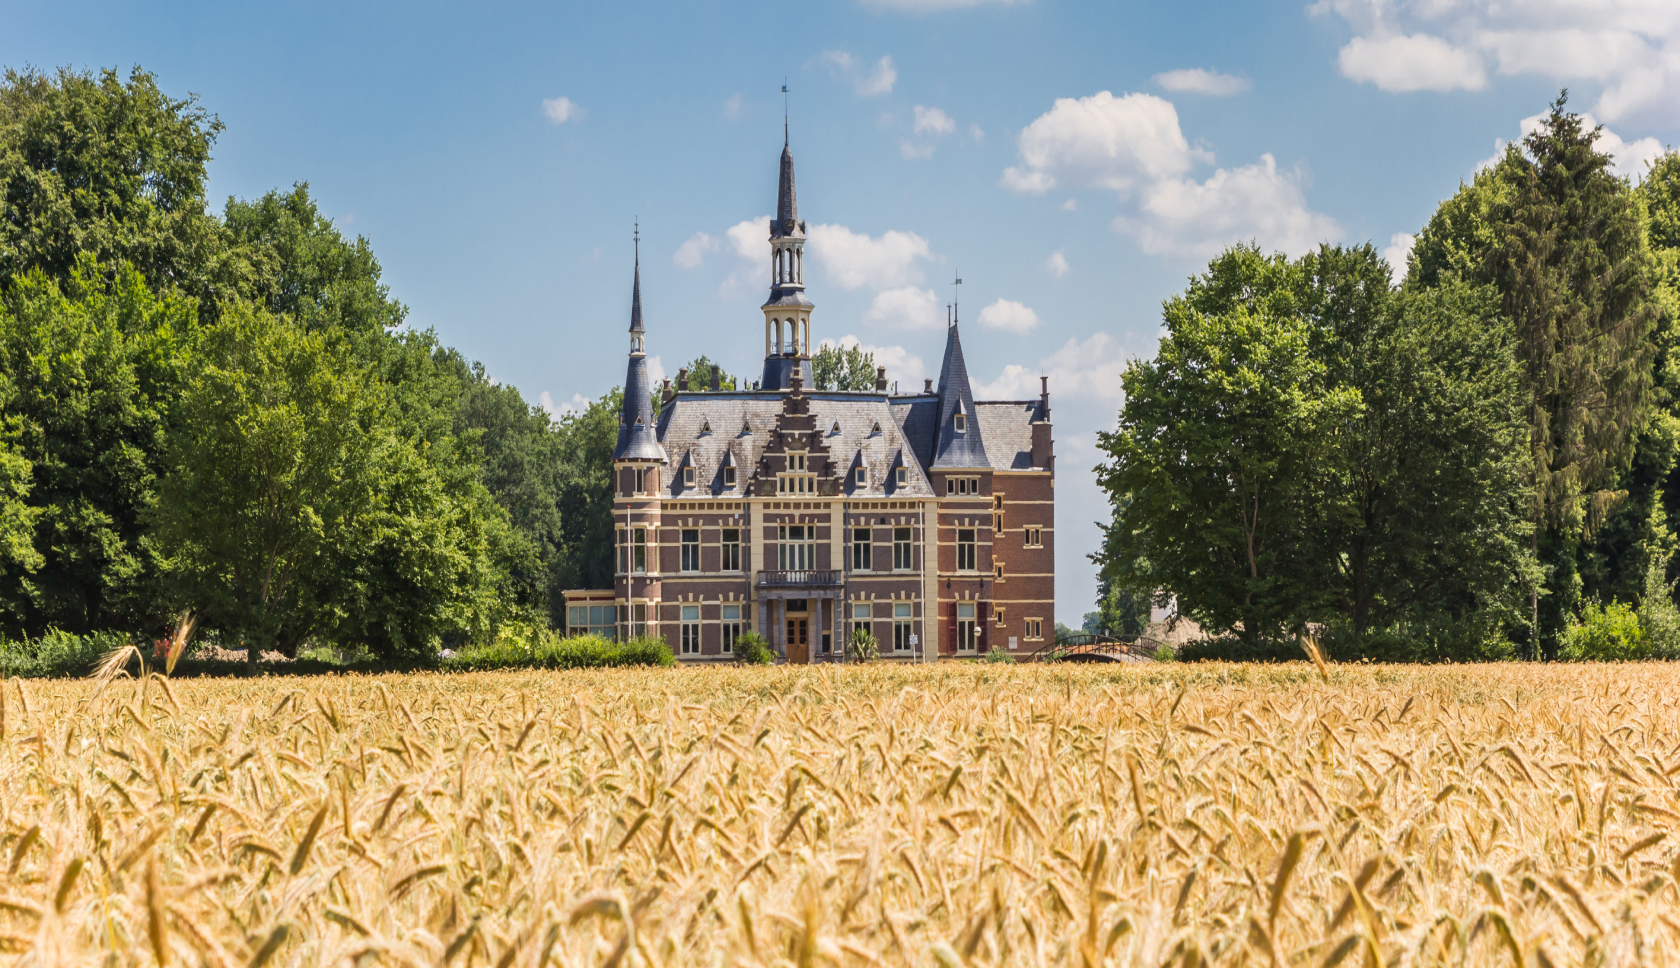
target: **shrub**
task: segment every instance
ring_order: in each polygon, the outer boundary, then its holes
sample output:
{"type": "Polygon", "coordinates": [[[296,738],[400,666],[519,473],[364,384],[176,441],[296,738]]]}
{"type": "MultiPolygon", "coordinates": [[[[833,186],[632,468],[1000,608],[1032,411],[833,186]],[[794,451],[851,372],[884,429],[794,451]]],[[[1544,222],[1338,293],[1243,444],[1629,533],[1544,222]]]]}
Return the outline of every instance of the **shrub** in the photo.
{"type": "Polygon", "coordinates": [[[507,668],[534,668],[557,669],[644,666],[673,666],[676,660],[662,638],[647,637],[621,642],[596,635],[585,635],[562,638],[552,632],[530,640],[502,638],[488,645],[466,647],[440,662],[445,671],[478,671],[507,668]]]}
{"type": "Polygon", "coordinates": [[[737,662],[748,665],[769,665],[774,662],[775,656],[764,637],[758,633],[749,631],[737,637],[734,644],[734,655],[737,662]]]}
{"type": "Polygon", "coordinates": [[[0,676],[41,677],[78,677],[90,674],[100,656],[131,642],[131,637],[119,632],[97,632],[87,635],[77,635],[54,628],[37,638],[12,641],[0,639],[0,676]]]}
{"type": "Polygon", "coordinates": [[[860,663],[875,661],[879,659],[880,652],[877,637],[870,631],[861,627],[853,630],[849,641],[848,654],[850,661],[860,663]]]}
{"type": "Polygon", "coordinates": [[[1583,611],[1580,622],[1565,631],[1559,650],[1559,658],[1565,661],[1626,661],[1650,658],[1648,637],[1640,622],[1638,613],[1630,606],[1618,602],[1602,605],[1592,601],[1583,611]]]}
{"type": "Polygon", "coordinates": [[[1015,664],[1015,658],[1007,650],[997,649],[993,648],[985,654],[985,661],[989,663],[1006,664],[1015,664]]]}
{"type": "MultiPolygon", "coordinates": [[[[1331,623],[1316,629],[1316,637],[1324,659],[1333,662],[1433,663],[1506,661],[1517,657],[1517,649],[1506,636],[1497,615],[1489,612],[1458,618],[1440,614],[1361,633],[1346,623],[1331,623]]],[[[1177,658],[1182,661],[1282,662],[1306,660],[1306,656],[1296,636],[1280,636],[1253,643],[1228,635],[1188,642],[1177,648],[1177,658]]]]}
{"type": "Polygon", "coordinates": [[[1177,661],[1177,655],[1172,647],[1163,643],[1155,651],[1153,655],[1154,661],[1163,663],[1177,661]]]}

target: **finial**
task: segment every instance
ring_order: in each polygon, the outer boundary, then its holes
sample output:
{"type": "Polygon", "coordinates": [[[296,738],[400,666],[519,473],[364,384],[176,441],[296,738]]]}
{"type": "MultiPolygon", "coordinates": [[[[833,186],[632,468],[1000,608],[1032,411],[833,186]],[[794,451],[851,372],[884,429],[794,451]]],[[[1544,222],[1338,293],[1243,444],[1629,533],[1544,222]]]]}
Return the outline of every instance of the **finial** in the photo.
{"type": "Polygon", "coordinates": [[[788,87],[785,76],[781,90],[784,95],[784,148],[788,147],[789,143],[788,126],[788,87]]]}
{"type": "Polygon", "coordinates": [[[955,287],[959,287],[963,282],[959,274],[955,277],[953,285],[954,291],[952,309],[952,317],[951,321],[953,325],[957,322],[959,315],[959,290],[955,287]]]}
{"type": "Polygon", "coordinates": [[[639,216],[634,224],[633,235],[633,241],[635,248],[635,261],[637,266],[639,266],[639,216]]]}

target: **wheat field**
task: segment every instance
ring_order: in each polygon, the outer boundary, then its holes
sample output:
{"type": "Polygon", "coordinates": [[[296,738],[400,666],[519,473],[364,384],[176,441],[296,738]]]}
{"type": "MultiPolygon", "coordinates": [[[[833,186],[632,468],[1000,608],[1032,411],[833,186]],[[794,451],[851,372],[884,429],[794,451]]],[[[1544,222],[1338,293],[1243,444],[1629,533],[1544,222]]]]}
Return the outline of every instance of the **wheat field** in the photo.
{"type": "Polygon", "coordinates": [[[1340,667],[1296,666],[774,668],[227,680],[4,683],[0,735],[0,963],[20,965],[1127,965],[1670,964],[1680,962],[1678,671],[1668,667],[1340,667]]]}

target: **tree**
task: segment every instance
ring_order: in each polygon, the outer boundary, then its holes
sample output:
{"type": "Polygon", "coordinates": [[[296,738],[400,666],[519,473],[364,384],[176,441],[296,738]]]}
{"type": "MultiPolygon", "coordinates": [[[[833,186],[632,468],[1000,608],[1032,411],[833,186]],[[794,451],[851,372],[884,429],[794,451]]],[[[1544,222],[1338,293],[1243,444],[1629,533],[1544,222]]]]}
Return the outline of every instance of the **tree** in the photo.
{"type": "Polygon", "coordinates": [[[1537,650],[1551,655],[1581,588],[1576,562],[1582,540],[1623,498],[1616,485],[1631,463],[1639,433],[1650,413],[1657,305],[1652,297],[1653,264],[1646,246],[1639,203],[1628,185],[1611,172],[1612,158],[1594,147],[1600,130],[1586,128],[1579,116],[1566,111],[1566,92],[1554,102],[1544,123],[1488,173],[1441,207],[1422,234],[1412,285],[1429,286],[1448,276],[1497,287],[1503,313],[1513,321],[1513,347],[1526,393],[1532,475],[1532,546],[1549,570],[1543,615],[1539,588],[1531,596],[1530,613],[1537,650]]]}
{"type": "Polygon", "coordinates": [[[1166,333],[1155,360],[1132,362],[1122,376],[1126,398],[1116,432],[1100,434],[1100,446],[1111,458],[1097,473],[1114,506],[1110,546],[1120,551],[1103,563],[1122,586],[1149,594],[1177,594],[1179,610],[1206,628],[1235,629],[1247,640],[1258,641],[1320,615],[1328,601],[1327,564],[1313,556],[1306,522],[1323,512],[1314,492],[1335,430],[1357,411],[1357,396],[1328,386],[1324,366],[1311,352],[1315,333],[1296,313],[1299,269],[1280,256],[1267,257],[1249,246],[1228,250],[1165,307],[1166,333]]]}
{"type": "Polygon", "coordinates": [[[310,637],[350,642],[387,656],[432,654],[441,633],[491,620],[498,513],[477,480],[476,466],[451,460],[431,461],[401,430],[391,401],[360,364],[335,352],[326,338],[260,312],[238,309],[206,336],[203,363],[181,401],[182,417],[170,439],[170,473],[160,482],[153,522],[159,539],[169,550],[178,596],[216,626],[244,639],[250,664],[268,648],[291,652],[310,637]]]}
{"type": "Polygon", "coordinates": [[[848,346],[839,346],[824,340],[812,358],[813,377],[818,390],[835,390],[868,391],[875,389],[877,377],[876,364],[872,353],[865,352],[860,345],[853,343],[848,346]]]}
{"type": "Polygon", "coordinates": [[[12,449],[29,466],[27,502],[33,527],[32,547],[39,560],[25,583],[8,586],[6,633],[38,636],[55,627],[78,635],[109,628],[151,634],[169,618],[161,599],[162,552],[148,536],[144,515],[166,462],[166,435],[175,419],[174,403],[189,378],[198,338],[197,309],[190,298],[152,295],[137,271],[124,268],[109,282],[87,256],[66,282],[67,294],[39,268],[11,286],[0,312],[0,368],[6,388],[0,395],[0,426],[10,433],[12,449]]]}
{"type": "MultiPolygon", "coordinates": [[[[7,70],[0,82],[0,286],[37,269],[64,283],[85,257],[112,279],[122,265],[133,266],[153,292],[175,290],[206,298],[213,294],[223,246],[220,225],[205,209],[206,166],[213,145],[224,126],[191,95],[180,101],[161,93],[153,75],[135,66],[125,84],[114,70],[79,72],[63,69],[51,75],[32,70],[7,70]]],[[[212,298],[201,307],[213,312],[212,298]]]]}
{"type": "Polygon", "coordinates": [[[698,392],[711,389],[712,372],[716,369],[719,379],[719,389],[732,391],[737,389],[737,378],[722,371],[721,367],[704,354],[689,363],[685,369],[688,377],[685,385],[675,387],[679,390],[698,392]]]}

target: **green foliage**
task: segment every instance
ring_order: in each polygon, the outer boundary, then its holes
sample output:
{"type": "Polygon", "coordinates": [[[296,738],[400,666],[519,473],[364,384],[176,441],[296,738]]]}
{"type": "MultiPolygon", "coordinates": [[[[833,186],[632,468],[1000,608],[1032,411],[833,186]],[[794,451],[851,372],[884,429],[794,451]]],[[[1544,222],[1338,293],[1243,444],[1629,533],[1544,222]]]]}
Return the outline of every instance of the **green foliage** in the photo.
{"type": "Polygon", "coordinates": [[[1569,627],[1563,636],[1558,657],[1566,661],[1627,661],[1648,658],[1647,637],[1640,625],[1638,613],[1629,605],[1612,602],[1606,606],[1590,601],[1582,613],[1580,622],[1569,627]]]}
{"type": "Polygon", "coordinates": [[[993,664],[1015,664],[1016,660],[1007,650],[1003,649],[994,648],[987,651],[983,657],[983,661],[993,664]]]}
{"type": "Polygon", "coordinates": [[[215,290],[223,249],[220,225],[205,209],[206,164],[223,124],[200,107],[194,95],[178,101],[161,93],[152,74],[135,67],[125,83],[116,72],[7,70],[0,82],[0,284],[8,284],[35,269],[64,282],[79,264],[95,264],[113,278],[121,265],[133,266],[153,292],[174,290],[205,297],[215,290]]]}
{"type": "Polygon", "coordinates": [[[722,371],[721,367],[704,354],[686,365],[686,382],[673,381],[677,389],[696,392],[710,390],[713,369],[718,371],[720,390],[732,391],[737,389],[737,378],[722,371]]]}
{"type": "Polygon", "coordinates": [[[585,668],[646,666],[671,667],[676,661],[665,641],[656,637],[635,639],[622,642],[595,635],[586,635],[564,638],[546,630],[533,640],[503,639],[488,645],[468,647],[442,660],[442,668],[448,671],[481,671],[510,668],[572,669],[585,668]]]}
{"type": "Polygon", "coordinates": [[[843,347],[824,341],[812,357],[813,377],[818,390],[870,391],[876,388],[877,370],[873,354],[865,351],[856,343],[843,347]]]}
{"type": "Polygon", "coordinates": [[[771,665],[775,660],[775,654],[763,636],[756,632],[749,631],[738,636],[734,643],[733,652],[736,662],[747,665],[771,665]]]}
{"type": "Polygon", "coordinates": [[[879,644],[875,635],[866,628],[859,627],[853,630],[848,641],[847,655],[850,661],[858,663],[864,663],[878,660],[880,656],[879,644]]]}
{"type": "Polygon", "coordinates": [[[0,679],[12,676],[27,678],[72,678],[89,675],[101,656],[127,643],[128,639],[119,633],[106,631],[82,635],[49,628],[44,634],[33,638],[11,639],[0,637],[0,679]]]}

